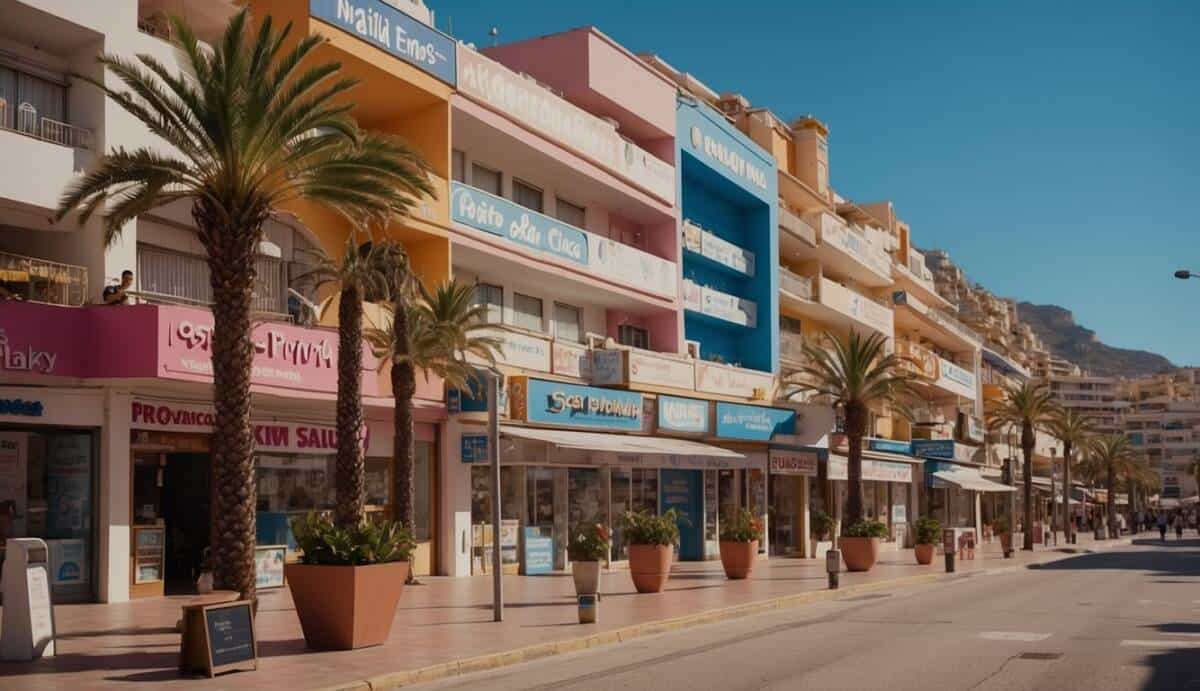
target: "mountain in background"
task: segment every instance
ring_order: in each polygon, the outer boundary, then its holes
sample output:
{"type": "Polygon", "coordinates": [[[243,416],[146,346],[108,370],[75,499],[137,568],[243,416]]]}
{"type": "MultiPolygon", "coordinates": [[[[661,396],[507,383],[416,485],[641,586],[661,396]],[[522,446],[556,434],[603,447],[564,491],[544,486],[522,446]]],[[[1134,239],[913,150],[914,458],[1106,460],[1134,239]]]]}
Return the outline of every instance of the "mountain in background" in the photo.
{"type": "Polygon", "coordinates": [[[1133,377],[1164,372],[1175,367],[1168,359],[1158,354],[1147,351],[1112,347],[1100,342],[1094,332],[1076,323],[1070,311],[1056,305],[1037,305],[1022,301],[1017,307],[1020,320],[1029,324],[1054,355],[1068,360],[1094,375],[1133,377]]]}

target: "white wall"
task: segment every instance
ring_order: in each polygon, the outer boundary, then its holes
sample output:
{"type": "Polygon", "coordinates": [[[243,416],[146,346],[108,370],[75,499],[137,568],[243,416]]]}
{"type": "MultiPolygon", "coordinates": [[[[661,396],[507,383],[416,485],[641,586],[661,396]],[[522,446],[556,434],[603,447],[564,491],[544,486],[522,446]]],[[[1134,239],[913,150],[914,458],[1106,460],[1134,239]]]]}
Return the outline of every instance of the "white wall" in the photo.
{"type": "Polygon", "coordinates": [[[582,309],[582,326],[584,334],[589,332],[603,335],[607,333],[606,311],[604,307],[595,303],[588,304],[570,300],[561,299],[558,292],[546,284],[513,279],[510,273],[501,269],[479,272],[457,266],[453,270],[453,275],[459,282],[476,283],[485,283],[501,286],[504,291],[504,324],[514,324],[513,297],[515,292],[542,300],[543,320],[543,333],[554,336],[554,306],[556,301],[582,309]]]}

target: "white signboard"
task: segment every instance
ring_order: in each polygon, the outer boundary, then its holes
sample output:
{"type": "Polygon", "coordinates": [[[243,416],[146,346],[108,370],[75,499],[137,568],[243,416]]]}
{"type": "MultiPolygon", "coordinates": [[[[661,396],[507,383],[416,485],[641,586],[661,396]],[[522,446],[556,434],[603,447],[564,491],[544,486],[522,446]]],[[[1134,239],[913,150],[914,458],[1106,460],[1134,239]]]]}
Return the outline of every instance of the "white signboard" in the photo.
{"type": "Polygon", "coordinates": [[[702,361],[695,361],[695,389],[700,392],[710,393],[743,398],[758,398],[760,393],[763,397],[770,392],[773,381],[770,373],[762,372],[702,361]]]}
{"type": "Polygon", "coordinates": [[[678,293],[678,281],[676,264],[633,247],[592,233],[588,233],[588,266],[594,272],[603,277],[631,288],[670,298],[676,297],[678,293]]]}
{"type": "Polygon", "coordinates": [[[580,378],[590,378],[592,371],[590,352],[585,345],[555,340],[551,346],[552,369],[553,373],[565,376],[580,378]]]}
{"type": "MultiPolygon", "coordinates": [[[[912,465],[905,463],[862,459],[862,470],[863,480],[909,483],[912,481],[912,465]]],[[[828,479],[835,480],[848,480],[847,458],[841,456],[830,456],[828,463],[828,479]]]]}
{"type": "Polygon", "coordinates": [[[518,74],[461,44],[458,50],[458,90],[465,96],[505,115],[514,121],[605,167],[664,201],[675,203],[675,172],[673,167],[620,136],[613,126],[561,98],[533,80],[518,74]]]}
{"type": "Polygon", "coordinates": [[[702,231],[700,254],[713,261],[733,269],[749,276],[755,276],[755,254],[739,246],[723,239],[708,231],[702,231]]]}
{"type": "Polygon", "coordinates": [[[938,386],[965,398],[973,400],[976,398],[976,379],[973,373],[944,358],[939,358],[939,365],[940,375],[937,381],[938,386]]]}
{"type": "Polygon", "coordinates": [[[549,340],[531,335],[503,329],[484,329],[485,335],[498,339],[501,343],[501,354],[498,360],[510,366],[543,372],[551,372],[551,346],[549,340]]]}

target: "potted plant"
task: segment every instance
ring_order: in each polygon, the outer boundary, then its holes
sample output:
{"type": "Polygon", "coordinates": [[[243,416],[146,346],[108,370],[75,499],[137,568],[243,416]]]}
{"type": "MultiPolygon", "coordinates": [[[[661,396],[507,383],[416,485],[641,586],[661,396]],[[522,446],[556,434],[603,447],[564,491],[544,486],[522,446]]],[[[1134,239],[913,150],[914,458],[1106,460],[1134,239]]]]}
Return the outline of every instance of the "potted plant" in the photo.
{"type": "Polygon", "coordinates": [[[834,519],[822,510],[816,510],[810,513],[812,552],[812,557],[817,558],[822,558],[828,550],[833,548],[832,534],[834,527],[834,519]]]}
{"type": "Polygon", "coordinates": [[[879,540],[887,536],[887,526],[877,520],[865,519],[846,526],[843,536],[839,540],[839,544],[846,567],[850,571],[869,571],[877,560],[879,549],[879,540]]]}
{"type": "Polygon", "coordinates": [[[1012,552],[1012,536],[1011,529],[1007,520],[1001,517],[993,520],[992,527],[993,534],[999,535],[1002,547],[1003,554],[1008,557],[1012,552]]]}
{"type": "Polygon", "coordinates": [[[307,645],[315,649],[351,649],[382,644],[388,637],[400,596],[409,572],[411,554],[415,545],[410,533],[397,522],[365,523],[348,526],[335,525],[329,518],[310,513],[292,520],[291,527],[301,553],[301,562],[285,564],[285,573],[307,645]]]}
{"type": "Polygon", "coordinates": [[[568,555],[572,565],[572,574],[577,595],[598,593],[600,576],[601,562],[607,558],[609,553],[609,534],[606,527],[598,523],[585,523],[578,528],[568,545],[568,555]]]}
{"type": "Polygon", "coordinates": [[[752,570],[754,560],[757,555],[762,529],[762,522],[750,509],[742,508],[730,513],[722,520],[720,534],[720,556],[726,576],[730,579],[745,579],[752,570]]]}
{"type": "Polygon", "coordinates": [[[661,515],[656,516],[647,512],[627,512],[623,519],[626,539],[629,543],[629,561],[630,571],[636,590],[641,593],[652,593],[661,591],[669,576],[673,548],[679,541],[678,515],[675,509],[671,509],[661,515]]]}
{"type": "Polygon", "coordinates": [[[941,527],[939,521],[930,517],[919,517],[915,523],[915,544],[914,549],[917,563],[921,565],[927,565],[932,562],[935,546],[941,534],[941,527]]]}

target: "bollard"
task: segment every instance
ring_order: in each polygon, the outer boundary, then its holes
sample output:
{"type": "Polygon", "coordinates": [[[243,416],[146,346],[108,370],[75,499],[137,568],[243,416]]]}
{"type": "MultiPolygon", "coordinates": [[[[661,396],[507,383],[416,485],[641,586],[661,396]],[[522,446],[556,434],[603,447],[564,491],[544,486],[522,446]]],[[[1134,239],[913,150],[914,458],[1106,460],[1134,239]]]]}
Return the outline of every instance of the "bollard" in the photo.
{"type": "Polygon", "coordinates": [[[578,605],[579,623],[582,624],[596,623],[598,618],[598,594],[593,593],[591,594],[582,594],[578,595],[578,605]]]}
{"type": "Polygon", "coordinates": [[[829,589],[838,589],[841,558],[840,551],[836,549],[829,549],[826,555],[826,565],[828,577],[828,585],[829,589]]]}
{"type": "Polygon", "coordinates": [[[946,573],[955,573],[955,557],[956,556],[954,551],[949,551],[945,553],[945,569],[946,573]]]}

